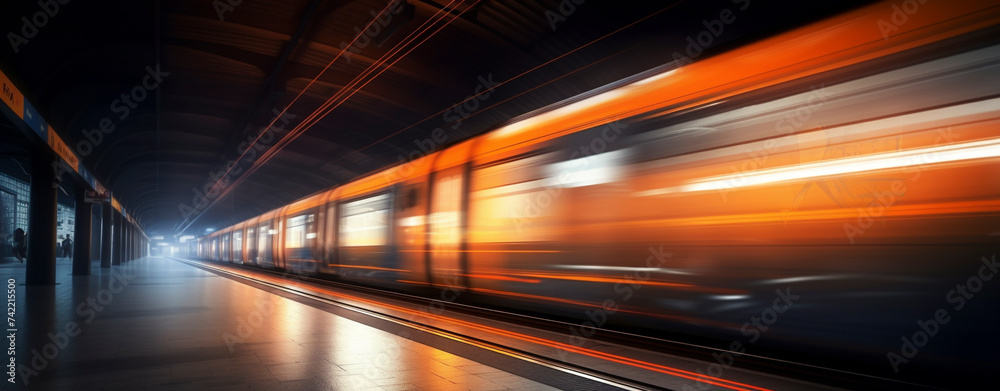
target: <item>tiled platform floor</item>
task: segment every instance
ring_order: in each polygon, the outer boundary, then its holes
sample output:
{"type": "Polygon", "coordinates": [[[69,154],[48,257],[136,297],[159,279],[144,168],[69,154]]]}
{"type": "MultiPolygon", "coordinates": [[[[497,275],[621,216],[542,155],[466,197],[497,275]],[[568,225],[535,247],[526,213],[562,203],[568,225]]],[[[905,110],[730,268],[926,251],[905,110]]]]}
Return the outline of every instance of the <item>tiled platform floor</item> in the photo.
{"type": "Polygon", "coordinates": [[[421,390],[542,390],[554,388],[307,306],[173,260],[151,256],[108,269],[93,267],[91,276],[72,276],[69,260],[58,258],[56,286],[24,286],[24,266],[11,258],[0,260],[0,277],[16,280],[15,345],[17,371],[13,384],[4,379],[4,389],[73,390],[421,390]]]}

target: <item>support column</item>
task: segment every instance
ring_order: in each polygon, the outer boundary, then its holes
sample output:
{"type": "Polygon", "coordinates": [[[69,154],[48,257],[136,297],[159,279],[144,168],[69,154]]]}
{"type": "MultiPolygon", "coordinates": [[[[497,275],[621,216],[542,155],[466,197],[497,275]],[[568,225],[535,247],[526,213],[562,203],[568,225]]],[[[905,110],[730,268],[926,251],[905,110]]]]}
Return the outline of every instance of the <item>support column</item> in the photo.
{"type": "Polygon", "coordinates": [[[92,205],[85,202],[85,192],[81,187],[76,194],[75,220],[74,237],[73,262],[73,275],[91,275],[91,256],[92,224],[91,220],[92,212],[92,205]]]}
{"type": "Polygon", "coordinates": [[[142,239],[142,233],[137,225],[135,228],[135,238],[133,247],[134,255],[134,259],[138,259],[141,258],[140,244],[142,239]]]}
{"type": "Polygon", "coordinates": [[[113,211],[114,230],[113,235],[112,254],[112,265],[120,265],[122,262],[122,257],[123,237],[124,239],[123,231],[122,216],[117,211],[113,211]]]}
{"type": "Polygon", "coordinates": [[[131,249],[132,251],[132,260],[134,260],[138,258],[138,245],[137,245],[139,238],[137,226],[133,225],[132,232],[133,233],[131,249]]]}
{"type": "Polygon", "coordinates": [[[102,233],[101,256],[101,268],[110,268],[112,264],[112,252],[113,218],[111,205],[107,203],[103,203],[101,206],[102,210],[102,233]]]}
{"type": "Polygon", "coordinates": [[[128,231],[129,238],[128,239],[128,256],[127,261],[131,261],[135,259],[135,229],[134,225],[130,223],[128,231]]]}
{"type": "Polygon", "coordinates": [[[28,245],[28,258],[26,268],[26,285],[55,285],[56,259],[56,245],[57,187],[53,186],[55,178],[54,170],[51,164],[55,161],[51,153],[41,152],[33,153],[30,192],[29,224],[26,230],[28,245]]]}
{"type": "Polygon", "coordinates": [[[125,263],[131,260],[131,249],[130,251],[132,233],[132,229],[131,224],[123,217],[123,236],[124,234],[123,243],[123,252],[122,263],[125,263]]]}
{"type": "Polygon", "coordinates": [[[99,265],[101,257],[102,228],[100,204],[91,204],[91,208],[92,214],[91,219],[92,227],[91,231],[92,235],[91,246],[91,260],[97,260],[99,265]]]}

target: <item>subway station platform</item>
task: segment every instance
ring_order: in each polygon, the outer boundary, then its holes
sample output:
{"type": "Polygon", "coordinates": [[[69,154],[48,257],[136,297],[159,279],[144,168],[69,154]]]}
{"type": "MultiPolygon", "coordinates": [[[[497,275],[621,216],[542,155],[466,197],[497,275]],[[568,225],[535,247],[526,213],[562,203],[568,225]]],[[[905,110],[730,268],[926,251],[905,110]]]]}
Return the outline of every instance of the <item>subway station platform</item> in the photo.
{"type": "Polygon", "coordinates": [[[13,339],[7,339],[14,352],[15,373],[6,375],[3,389],[74,390],[446,390],[657,389],[680,390],[829,390],[838,388],[729,367],[721,377],[703,376],[713,364],[654,351],[591,340],[578,345],[567,334],[462,313],[446,308],[439,310],[326,284],[237,267],[165,257],[144,257],[108,269],[94,263],[91,276],[73,276],[69,259],[57,258],[57,285],[44,286],[23,285],[24,266],[12,258],[3,258],[0,269],[14,290],[13,339]]]}
{"type": "Polygon", "coordinates": [[[17,370],[12,384],[6,375],[3,389],[70,390],[408,390],[544,390],[554,388],[333,314],[167,258],[147,257],[108,269],[94,266],[92,276],[72,276],[68,259],[58,258],[57,286],[24,286],[24,266],[12,258],[4,258],[0,266],[5,281],[15,280],[14,347],[17,370]]]}
{"type": "Polygon", "coordinates": [[[12,50],[0,49],[0,271],[7,290],[5,390],[653,390],[700,391],[997,389],[993,375],[1000,366],[1000,282],[1000,218],[1000,1],[853,0],[826,2],[726,0],[669,2],[533,1],[175,1],[85,2],[4,1],[0,18],[12,50]]]}

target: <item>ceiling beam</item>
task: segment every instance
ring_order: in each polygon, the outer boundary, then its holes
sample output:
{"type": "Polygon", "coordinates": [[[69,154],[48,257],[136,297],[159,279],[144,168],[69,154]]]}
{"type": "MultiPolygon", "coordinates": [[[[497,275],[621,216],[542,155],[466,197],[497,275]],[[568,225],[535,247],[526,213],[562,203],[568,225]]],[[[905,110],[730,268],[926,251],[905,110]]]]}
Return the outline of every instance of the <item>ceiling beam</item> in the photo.
{"type": "MultiPolygon", "coordinates": [[[[238,124],[227,141],[223,146],[236,145],[240,140],[245,139],[250,131],[249,128],[255,117],[261,110],[265,110],[272,93],[275,84],[288,59],[301,40],[310,22],[316,14],[316,11],[323,0],[312,0],[307,6],[300,19],[300,22],[278,59],[270,74],[265,80],[261,87],[244,120],[238,124]]],[[[224,152],[220,152],[220,157],[225,159],[228,154],[224,152]]]]}

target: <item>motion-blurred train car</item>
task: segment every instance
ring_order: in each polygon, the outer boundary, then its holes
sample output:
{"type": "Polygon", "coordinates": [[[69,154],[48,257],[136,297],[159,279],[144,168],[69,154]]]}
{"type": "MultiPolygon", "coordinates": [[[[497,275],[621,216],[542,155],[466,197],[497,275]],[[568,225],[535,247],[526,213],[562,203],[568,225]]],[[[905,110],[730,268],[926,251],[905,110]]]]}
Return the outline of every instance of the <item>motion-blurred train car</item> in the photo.
{"type": "Polygon", "coordinates": [[[587,327],[629,328],[661,336],[698,335],[739,342],[748,351],[772,349],[854,362],[878,376],[909,378],[926,371],[950,374],[974,372],[997,365],[1000,282],[992,282],[1000,240],[1000,7],[993,1],[879,3],[694,62],[682,60],[524,116],[486,134],[305,199],[200,239],[194,250],[202,258],[331,277],[369,285],[462,299],[472,297],[496,306],[573,319],[587,327]]]}

